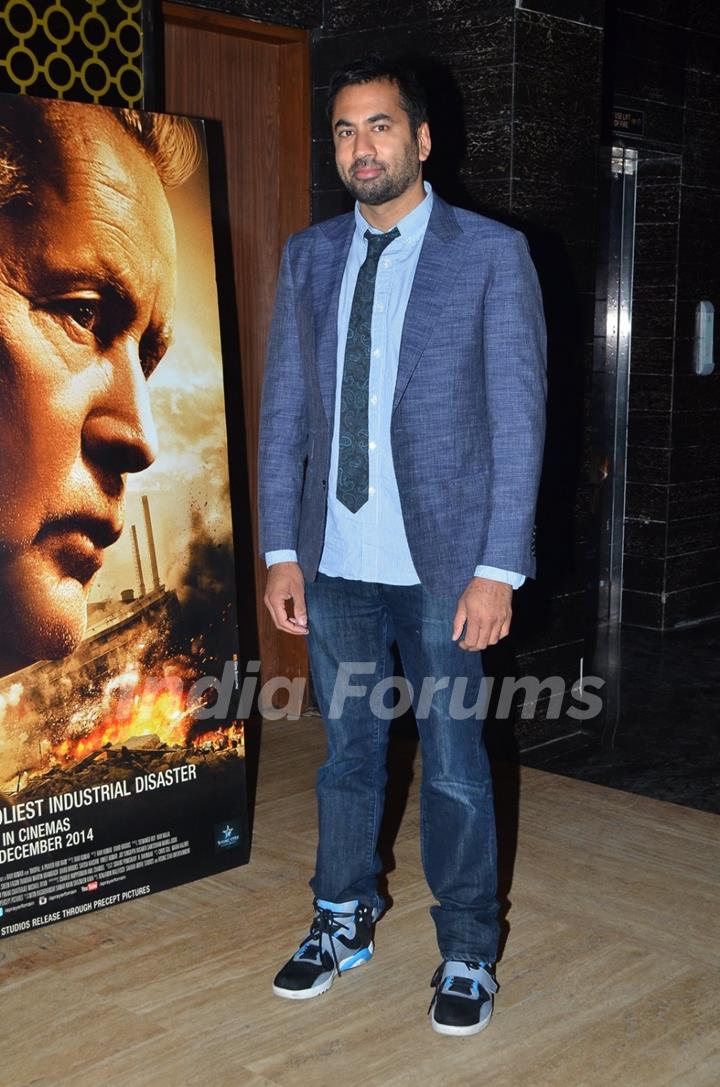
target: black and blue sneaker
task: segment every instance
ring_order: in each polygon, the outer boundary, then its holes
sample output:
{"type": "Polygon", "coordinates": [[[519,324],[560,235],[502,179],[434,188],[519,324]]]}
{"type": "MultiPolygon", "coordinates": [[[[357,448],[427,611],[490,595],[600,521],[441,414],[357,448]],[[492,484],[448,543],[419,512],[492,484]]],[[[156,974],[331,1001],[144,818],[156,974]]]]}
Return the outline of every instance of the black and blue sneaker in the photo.
{"type": "Polygon", "coordinates": [[[273,992],[279,996],[291,999],[306,999],[320,995],[329,989],[337,976],[361,965],[373,956],[373,923],[375,919],[373,908],[354,900],[338,904],[316,898],[315,903],[316,912],[309,931],[298,950],[274,978],[273,992]]]}
{"type": "Polygon", "coordinates": [[[433,1029],[441,1034],[452,1035],[472,1035],[480,1032],[488,1025],[493,1011],[493,997],[499,988],[491,965],[474,961],[446,960],[437,968],[430,984],[436,988],[429,1009],[433,1029]]]}

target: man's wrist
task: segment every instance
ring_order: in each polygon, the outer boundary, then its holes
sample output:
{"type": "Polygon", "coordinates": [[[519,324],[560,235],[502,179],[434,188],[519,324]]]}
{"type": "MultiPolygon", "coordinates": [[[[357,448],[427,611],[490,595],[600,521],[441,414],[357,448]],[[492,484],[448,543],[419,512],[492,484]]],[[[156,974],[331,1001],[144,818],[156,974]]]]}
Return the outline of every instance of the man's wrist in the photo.
{"type": "Polygon", "coordinates": [[[293,549],[280,549],[266,552],[264,556],[268,570],[273,565],[283,562],[293,562],[297,563],[297,552],[293,549]]]}
{"type": "Polygon", "coordinates": [[[485,565],[478,565],[475,569],[473,576],[492,580],[511,585],[512,589],[519,589],[525,582],[525,576],[516,572],[485,565]]]}

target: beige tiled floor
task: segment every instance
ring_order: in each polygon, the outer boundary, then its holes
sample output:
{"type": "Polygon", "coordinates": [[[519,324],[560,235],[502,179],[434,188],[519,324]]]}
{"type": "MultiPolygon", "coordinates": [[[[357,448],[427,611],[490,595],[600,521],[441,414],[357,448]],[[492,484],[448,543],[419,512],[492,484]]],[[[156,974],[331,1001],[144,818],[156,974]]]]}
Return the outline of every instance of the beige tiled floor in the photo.
{"type": "MultiPolygon", "coordinates": [[[[337,982],[331,993],[311,1002],[283,1002],[270,993],[270,977],[302,933],[309,907],[308,879],[314,850],[314,772],[322,747],[319,721],[277,722],[265,727],[251,865],[229,873],[2,942],[2,1047],[0,1087],[74,1087],[83,1081],[109,1087],[263,1087],[456,1084],[506,1087],[715,1087],[720,1081],[720,819],[711,815],[530,770],[522,770],[519,799],[504,797],[505,820],[519,814],[508,918],[510,931],[499,973],[502,987],[491,1028],[477,1038],[457,1039],[435,1036],[425,1016],[436,954],[417,845],[417,779],[395,847],[396,868],[389,880],[395,904],[379,928],[373,963],[337,982]]],[[[506,863],[512,859],[514,830],[503,825],[506,863]]]]}

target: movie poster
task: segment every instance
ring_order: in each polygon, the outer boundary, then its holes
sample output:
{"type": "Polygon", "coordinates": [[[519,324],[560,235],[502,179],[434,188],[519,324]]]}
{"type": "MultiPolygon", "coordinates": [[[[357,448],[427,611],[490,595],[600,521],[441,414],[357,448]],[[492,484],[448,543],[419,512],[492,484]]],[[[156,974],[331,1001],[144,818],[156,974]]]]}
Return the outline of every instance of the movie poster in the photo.
{"type": "Polygon", "coordinates": [[[122,902],[245,862],[248,850],[243,725],[237,717],[238,641],[224,390],[211,223],[207,155],[201,121],[17,96],[0,96],[0,933],[2,937],[122,902]]]}

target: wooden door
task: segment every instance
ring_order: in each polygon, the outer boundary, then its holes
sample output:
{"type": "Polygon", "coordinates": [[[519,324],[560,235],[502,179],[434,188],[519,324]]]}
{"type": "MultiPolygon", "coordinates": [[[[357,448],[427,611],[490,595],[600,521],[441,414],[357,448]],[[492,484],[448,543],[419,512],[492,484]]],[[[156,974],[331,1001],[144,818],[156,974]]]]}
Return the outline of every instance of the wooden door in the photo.
{"type": "MultiPolygon", "coordinates": [[[[277,632],[262,602],[266,568],[257,555],[257,446],[260,398],[265,350],[281,248],[287,234],[308,225],[310,217],[310,122],[309,43],[307,31],[269,25],[173,3],[164,3],[165,110],[212,119],[223,126],[209,133],[209,144],[221,131],[227,182],[227,230],[215,228],[220,287],[231,295],[221,300],[225,321],[235,325],[223,338],[229,396],[242,404],[237,426],[243,427],[247,467],[247,494],[234,494],[234,517],[250,517],[252,531],[239,531],[238,577],[242,625],[255,610],[263,681],[278,675],[307,677],[307,660],[303,640],[277,632]],[[222,268],[226,252],[228,267],[222,268]]],[[[215,170],[221,170],[222,147],[215,150],[215,170]]]]}

